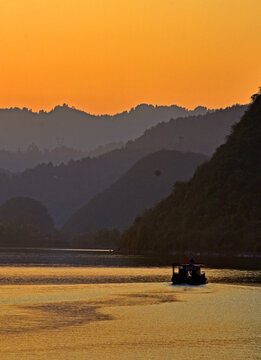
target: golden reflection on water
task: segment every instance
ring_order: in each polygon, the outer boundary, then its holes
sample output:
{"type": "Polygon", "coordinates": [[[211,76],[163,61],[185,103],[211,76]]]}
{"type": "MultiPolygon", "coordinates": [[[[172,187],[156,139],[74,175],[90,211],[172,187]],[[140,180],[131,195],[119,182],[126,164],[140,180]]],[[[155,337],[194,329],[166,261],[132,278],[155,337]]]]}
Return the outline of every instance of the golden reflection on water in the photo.
{"type": "Polygon", "coordinates": [[[106,359],[152,359],[163,360],[212,359],[217,360],[260,359],[261,353],[260,335],[261,331],[261,287],[248,286],[213,284],[198,287],[182,286],[173,286],[165,282],[127,282],[138,276],[143,278],[169,275],[169,269],[122,268],[0,268],[0,277],[5,279],[4,284],[0,286],[0,338],[1,360],[26,359],[54,360],[63,359],[67,360],[106,359]],[[92,279],[99,277],[100,283],[80,284],[78,280],[85,277],[92,279]],[[71,284],[63,283],[64,279],[71,279],[71,284]],[[10,286],[5,282],[8,278],[10,286]]]}

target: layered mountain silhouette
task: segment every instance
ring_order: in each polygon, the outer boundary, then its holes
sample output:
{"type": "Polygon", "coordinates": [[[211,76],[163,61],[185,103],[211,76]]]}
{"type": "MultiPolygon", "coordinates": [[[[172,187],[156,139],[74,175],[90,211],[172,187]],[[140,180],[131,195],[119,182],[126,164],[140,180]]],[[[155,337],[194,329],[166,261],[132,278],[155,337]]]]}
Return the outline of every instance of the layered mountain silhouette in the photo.
{"type": "Polygon", "coordinates": [[[21,109],[17,108],[5,109],[0,109],[0,140],[1,148],[5,150],[14,151],[19,149],[24,150],[33,142],[41,149],[53,149],[57,147],[64,146],[86,152],[94,149],[111,143],[130,140],[137,137],[142,134],[145,130],[162,121],[167,121],[171,118],[183,117],[195,114],[205,114],[208,110],[203,107],[199,107],[193,110],[189,110],[175,105],[169,106],[155,106],[143,104],[124,112],[114,115],[104,115],[96,116],[70,107],[65,104],[62,106],[56,106],[52,111],[48,112],[41,111],[37,113],[31,111],[26,108],[21,109]]]}
{"type": "Polygon", "coordinates": [[[0,203],[17,196],[29,197],[40,201],[47,207],[57,226],[61,226],[65,221],[71,215],[82,206],[86,204],[94,195],[108,187],[114,182],[138,160],[147,154],[148,150],[116,150],[97,158],[87,158],[77,161],[72,161],[65,165],[54,166],[50,163],[40,165],[32,169],[29,169],[20,174],[14,174],[11,176],[8,174],[0,173],[0,186],[1,190],[0,197],[0,203]]]}
{"type": "Polygon", "coordinates": [[[153,151],[164,149],[173,149],[187,152],[187,151],[211,155],[220,144],[224,143],[230,131],[232,125],[239,121],[240,118],[248,107],[245,105],[234,105],[234,106],[208,113],[203,116],[200,115],[183,118],[173,119],[166,123],[163,122],[158,124],[151,129],[147,130],[142,136],[133,141],[129,141],[126,146],[127,149],[153,149],[153,151]]]}
{"type": "Polygon", "coordinates": [[[79,160],[83,158],[90,157],[97,157],[113,150],[122,148],[125,144],[122,142],[117,142],[98,147],[91,151],[86,151],[86,152],[66,147],[67,146],[60,146],[50,150],[47,149],[41,150],[33,143],[28,146],[26,150],[22,151],[12,151],[0,150],[0,173],[2,168],[10,172],[16,173],[17,172],[21,172],[29,168],[32,168],[40,164],[46,163],[50,163],[50,162],[54,165],[58,165],[62,163],[67,163],[71,160],[79,160]]]}
{"type": "MultiPolygon", "coordinates": [[[[118,117],[122,123],[128,121],[132,124],[140,125],[142,129],[150,124],[146,116],[152,114],[151,124],[161,122],[147,131],[136,140],[127,142],[127,149],[147,149],[149,153],[163,148],[184,151],[189,151],[210,154],[215,150],[217,146],[224,142],[227,135],[232,124],[239,120],[246,107],[237,105],[223,110],[209,112],[204,116],[198,115],[193,117],[173,119],[165,123],[167,114],[170,116],[180,113],[184,116],[189,112],[178,111],[175,107],[149,107],[144,105],[137,108],[131,112],[124,114],[131,119],[126,120],[123,115],[118,117]],[[145,120],[141,117],[144,111],[145,120]],[[140,118],[139,122],[136,120],[140,118]]],[[[64,138],[57,135],[56,140],[62,143],[51,149],[41,149],[30,139],[31,143],[26,148],[15,151],[0,150],[0,168],[8,170],[12,172],[19,172],[23,171],[27,168],[35,167],[39,164],[52,162],[53,165],[58,165],[62,163],[67,163],[71,160],[77,160],[88,157],[97,157],[114,150],[119,149],[124,147],[124,141],[118,141],[104,145],[100,145],[91,150],[79,150],[77,144],[77,136],[81,137],[86,136],[86,147],[89,147],[88,137],[92,135],[92,128],[97,126],[95,117],[90,125],[88,121],[81,123],[75,122],[74,126],[76,126],[78,135],[74,134],[75,144],[75,148],[71,148],[62,144],[64,138]],[[87,131],[87,125],[90,126],[90,131],[87,131]]],[[[48,139],[53,137],[52,127],[55,123],[55,120],[50,120],[53,116],[56,120],[55,112],[35,114],[31,114],[28,110],[16,110],[3,111],[9,115],[13,113],[14,119],[8,123],[2,119],[0,109],[0,129],[3,128],[1,148],[6,140],[6,129],[9,129],[10,136],[12,136],[12,122],[18,126],[14,128],[14,137],[16,146],[22,145],[15,134],[18,131],[20,137],[28,137],[27,132],[31,132],[30,123],[26,124],[26,130],[19,128],[18,121],[20,114],[26,114],[32,116],[31,122],[36,122],[40,128],[41,121],[50,127],[50,133],[48,139]],[[43,115],[45,120],[38,120],[42,117],[43,115]]],[[[206,112],[206,108],[197,108],[191,114],[201,114],[206,112]]],[[[110,125],[117,133],[119,126],[116,121],[110,125]]],[[[62,106],[61,111],[70,114],[70,108],[62,106]]],[[[57,131],[66,131],[59,128],[63,124],[61,119],[57,131]]],[[[7,139],[9,144],[12,147],[12,137],[7,139]]],[[[99,129],[102,133],[107,131],[105,126],[104,129],[99,129]]],[[[76,112],[77,116],[79,115],[77,111],[73,110],[72,115],[76,112]]],[[[22,117],[20,127],[23,126],[23,117],[22,117]]],[[[82,117],[86,116],[89,119],[88,115],[83,113],[82,117]]],[[[110,116],[107,125],[112,121],[110,116]]]]}
{"type": "MultiPolygon", "coordinates": [[[[127,144],[125,148],[112,151],[96,158],[86,158],[76,161],[70,161],[67,165],[63,164],[56,166],[50,163],[40,165],[34,168],[12,176],[8,173],[0,172],[0,185],[1,189],[0,198],[0,204],[13,197],[22,196],[29,197],[41,201],[48,209],[55,222],[58,227],[62,226],[67,219],[75,212],[85,205],[98,193],[103,191],[116,181],[139,160],[149,154],[162,149],[175,149],[176,143],[176,138],[181,135],[176,126],[173,126],[173,119],[166,124],[163,137],[161,132],[162,124],[158,128],[159,132],[157,137],[157,127],[146,132],[143,137],[139,138],[135,141],[127,144]],[[152,134],[151,141],[146,141],[151,136],[148,134],[152,134]]],[[[212,148],[216,144],[220,145],[229,133],[227,129],[230,125],[238,121],[245,106],[236,106],[229,109],[220,110],[213,113],[195,117],[194,116],[177,120],[178,124],[182,125],[182,121],[185,121],[185,128],[189,131],[190,126],[193,127],[197,124],[196,136],[191,141],[191,148],[197,148],[194,143],[211,144],[212,148]],[[222,114],[224,114],[226,120],[222,120],[222,114]]]]}
{"type": "Polygon", "coordinates": [[[104,228],[112,229],[117,228],[121,230],[125,228],[131,224],[137,215],[142,214],[144,210],[155,204],[171,192],[173,185],[176,181],[187,180],[192,176],[198,165],[207,160],[205,155],[163,150],[158,152],[148,155],[137,162],[109,188],[95,197],[86,205],[78,211],[67,221],[62,230],[65,235],[71,237],[84,233],[104,228]]]}
{"type": "Polygon", "coordinates": [[[177,183],[172,194],[142,216],[137,218],[133,224],[122,236],[120,240],[120,247],[132,250],[182,251],[186,250],[236,253],[245,252],[260,252],[261,248],[261,93],[253,96],[253,102],[238,124],[233,126],[233,130],[226,143],[218,148],[211,160],[199,167],[190,181],[177,183]]]}

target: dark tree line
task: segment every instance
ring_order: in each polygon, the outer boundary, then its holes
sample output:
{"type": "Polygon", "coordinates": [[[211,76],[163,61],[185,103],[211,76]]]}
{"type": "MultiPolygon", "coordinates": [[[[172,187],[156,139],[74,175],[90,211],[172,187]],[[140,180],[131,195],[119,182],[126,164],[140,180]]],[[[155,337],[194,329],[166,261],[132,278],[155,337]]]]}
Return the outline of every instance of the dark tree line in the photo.
{"type": "Polygon", "coordinates": [[[220,252],[228,253],[255,252],[261,252],[261,94],[253,95],[253,101],[239,123],[233,126],[232,131],[225,144],[219,147],[209,162],[199,166],[194,176],[190,181],[177,183],[172,194],[153,208],[147,211],[145,215],[136,219],[132,226],[121,236],[119,248],[133,250],[182,251],[188,250],[220,252]]]}

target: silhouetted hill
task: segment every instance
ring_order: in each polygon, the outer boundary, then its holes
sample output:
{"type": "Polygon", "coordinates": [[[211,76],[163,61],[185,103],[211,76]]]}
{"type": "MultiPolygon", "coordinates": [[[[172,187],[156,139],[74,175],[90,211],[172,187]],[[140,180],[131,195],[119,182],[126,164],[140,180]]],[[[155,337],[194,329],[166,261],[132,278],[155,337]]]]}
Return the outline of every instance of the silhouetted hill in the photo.
{"type": "Polygon", "coordinates": [[[40,148],[52,149],[62,145],[71,148],[80,150],[85,152],[107,144],[122,141],[126,141],[137,137],[143,133],[146,129],[162,121],[167,121],[171,118],[175,118],[200,113],[206,113],[207,109],[203,107],[198,107],[193,112],[186,109],[175,105],[169,106],[155,106],[143,104],[124,112],[112,116],[108,115],[95,116],[68,106],[64,104],[63,106],[56,106],[52,111],[35,113],[25,108],[0,109],[0,140],[1,148],[9,151],[24,150],[33,142],[40,148]]]}
{"type": "Polygon", "coordinates": [[[120,247],[132,250],[137,249],[165,251],[176,250],[212,251],[217,252],[231,252],[236,253],[261,251],[261,94],[254,96],[254,101],[237,125],[233,126],[233,132],[228,138],[226,143],[218,148],[210,161],[200,166],[193,177],[189,182],[177,183],[172,194],[149,211],[143,216],[136,219],[134,223],[122,236],[120,240],[120,247]]]}
{"type": "Polygon", "coordinates": [[[39,202],[29,198],[20,197],[9,200],[0,207],[0,246],[5,247],[55,247],[66,246],[66,243],[59,236],[54,227],[53,221],[45,207],[39,202]]]}
{"type": "Polygon", "coordinates": [[[0,171],[1,173],[1,168],[13,172],[21,172],[28,168],[32,168],[40,164],[46,163],[50,163],[50,162],[54,165],[58,165],[62,163],[67,163],[71,160],[79,160],[83,158],[90,157],[95,157],[100,156],[106,153],[123,147],[125,145],[121,142],[116,143],[108,144],[104,146],[100,146],[93,150],[88,152],[84,152],[79,150],[69,148],[64,146],[60,146],[50,150],[47,149],[41,150],[34,144],[29,145],[25,151],[20,151],[12,152],[4,150],[0,150],[0,171]]]}
{"type": "Polygon", "coordinates": [[[146,131],[142,136],[137,139],[128,142],[126,146],[127,149],[153,149],[153,151],[164,149],[176,150],[180,151],[200,153],[210,155],[215,151],[217,147],[224,143],[230,131],[231,126],[237,122],[248,107],[245,105],[236,105],[231,107],[208,113],[204,115],[192,116],[185,118],[172,119],[168,122],[163,122],[146,131]]]}
{"type": "Polygon", "coordinates": [[[115,150],[124,148],[124,142],[114,142],[108,144],[99,146],[88,152],[88,157],[92,158],[94,157],[98,157],[105,154],[115,150]]]}
{"type": "Polygon", "coordinates": [[[70,160],[77,160],[87,156],[85,153],[78,150],[72,149],[62,146],[56,148],[52,150],[41,150],[34,144],[30,144],[25,151],[17,151],[13,152],[5,150],[0,150],[0,167],[13,173],[17,172],[21,172],[28,168],[32,168],[40,164],[52,162],[54,165],[67,162],[70,160]]]}
{"type": "Polygon", "coordinates": [[[53,233],[55,230],[53,221],[49,214],[47,209],[40,202],[33,199],[28,198],[24,197],[16,197],[18,198],[13,198],[5,202],[0,208],[0,222],[21,225],[30,225],[36,228],[38,228],[48,233],[53,233]]]}
{"type": "Polygon", "coordinates": [[[67,236],[72,237],[90,231],[106,228],[114,228],[123,229],[130,225],[137,215],[141,214],[145,209],[150,207],[155,204],[170,193],[175,182],[183,180],[188,180],[193,174],[198,165],[207,160],[205,155],[163,150],[156,153],[151,154],[143,158],[137,162],[109,188],[96,196],[86,205],[74,214],[66,223],[63,228],[63,233],[67,236]]]}
{"type": "MultiPolygon", "coordinates": [[[[68,243],[60,237],[58,233],[52,234],[47,233],[44,231],[31,225],[25,224],[12,224],[3,222],[2,224],[0,221],[0,247],[23,247],[38,248],[42,247],[47,248],[68,247],[68,243]]],[[[20,260],[23,261],[23,259],[20,260]]]]}
{"type": "Polygon", "coordinates": [[[147,154],[148,150],[127,150],[126,149],[113,151],[98,158],[87,158],[77,161],[71,161],[66,165],[62,164],[58,166],[54,166],[50,163],[40,165],[32,169],[29,169],[20,174],[13,174],[12,176],[0,173],[0,204],[11,198],[19,196],[30,197],[40,201],[48,208],[49,212],[58,226],[62,225],[66,219],[82,206],[86,204],[94,195],[108,187],[114,182],[138,160],[147,154]]]}

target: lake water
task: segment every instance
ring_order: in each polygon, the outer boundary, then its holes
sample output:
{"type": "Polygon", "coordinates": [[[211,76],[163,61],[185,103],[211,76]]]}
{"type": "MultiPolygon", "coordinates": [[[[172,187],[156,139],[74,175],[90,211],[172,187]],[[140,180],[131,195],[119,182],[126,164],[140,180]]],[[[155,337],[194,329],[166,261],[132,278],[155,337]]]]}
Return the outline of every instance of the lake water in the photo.
{"type": "Polygon", "coordinates": [[[206,269],[209,284],[202,286],[174,286],[170,284],[171,270],[170,266],[156,266],[152,259],[137,256],[122,256],[108,252],[29,250],[0,250],[0,340],[0,360],[19,359],[67,360],[130,359],[168,360],[208,359],[214,360],[261,359],[261,270],[206,269]]]}

